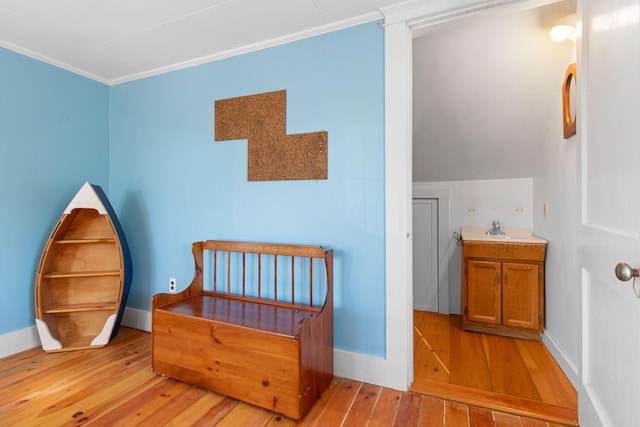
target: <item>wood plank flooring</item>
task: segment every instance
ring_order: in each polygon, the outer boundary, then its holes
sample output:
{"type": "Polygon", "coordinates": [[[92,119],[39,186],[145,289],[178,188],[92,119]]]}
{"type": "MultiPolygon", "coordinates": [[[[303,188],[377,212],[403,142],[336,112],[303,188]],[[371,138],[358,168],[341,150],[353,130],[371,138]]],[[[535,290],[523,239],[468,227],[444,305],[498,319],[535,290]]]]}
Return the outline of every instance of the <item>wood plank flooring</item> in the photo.
{"type": "Polygon", "coordinates": [[[463,331],[460,316],[414,311],[414,384],[410,387],[412,391],[506,412],[526,416],[532,416],[550,421],[568,424],[577,424],[577,412],[578,402],[577,393],[542,342],[532,341],[463,331]]]}
{"type": "Polygon", "coordinates": [[[453,399],[446,399],[409,392],[403,392],[347,379],[335,378],[330,387],[321,397],[304,420],[299,424],[288,418],[188,384],[153,374],[150,367],[150,335],[145,332],[122,327],[114,341],[104,348],[47,354],[38,347],[0,360],[0,426],[73,426],[82,425],[105,426],[313,426],[438,426],[555,427],[560,424],[515,415],[461,403],[453,399]]]}

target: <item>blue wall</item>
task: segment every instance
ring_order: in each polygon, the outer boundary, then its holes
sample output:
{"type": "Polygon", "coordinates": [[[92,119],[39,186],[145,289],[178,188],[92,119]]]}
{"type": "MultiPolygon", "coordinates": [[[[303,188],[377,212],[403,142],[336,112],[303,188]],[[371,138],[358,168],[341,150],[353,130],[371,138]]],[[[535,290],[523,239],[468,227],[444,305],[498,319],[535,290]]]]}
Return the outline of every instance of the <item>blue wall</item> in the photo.
{"type": "Polygon", "coordinates": [[[0,268],[2,275],[0,285],[0,335],[34,325],[34,284],[37,267],[44,244],[67,204],[87,179],[108,191],[109,161],[109,87],[1,48],[0,49],[0,268]]]}
{"type": "Polygon", "coordinates": [[[0,265],[4,279],[0,284],[0,335],[34,325],[33,288],[40,253],[62,210],[85,181],[101,185],[107,193],[125,231],[132,252],[134,275],[128,307],[149,311],[152,294],[167,291],[169,277],[177,277],[179,288],[187,287],[194,272],[190,243],[206,238],[316,244],[335,249],[335,345],[339,349],[384,357],[385,345],[384,198],[384,114],[383,31],[379,23],[372,23],[268,49],[125,84],[109,87],[0,48],[0,237],[0,265]],[[214,100],[286,89],[287,93],[287,133],[328,131],[328,180],[309,181],[247,182],[247,141],[214,142],[214,100]]]}
{"type": "Polygon", "coordinates": [[[208,239],[223,239],[318,244],[335,249],[335,342],[337,348],[360,353],[384,356],[385,321],[384,202],[384,113],[383,30],[376,22],[257,52],[116,86],[111,89],[111,202],[118,213],[132,251],[134,276],[128,307],[149,311],[152,294],[168,290],[168,277],[177,277],[179,290],[187,286],[193,274],[193,263],[190,250],[193,241],[208,239]],[[328,180],[308,181],[247,182],[247,141],[214,142],[214,100],[285,89],[287,91],[287,134],[328,130],[328,180]]]}

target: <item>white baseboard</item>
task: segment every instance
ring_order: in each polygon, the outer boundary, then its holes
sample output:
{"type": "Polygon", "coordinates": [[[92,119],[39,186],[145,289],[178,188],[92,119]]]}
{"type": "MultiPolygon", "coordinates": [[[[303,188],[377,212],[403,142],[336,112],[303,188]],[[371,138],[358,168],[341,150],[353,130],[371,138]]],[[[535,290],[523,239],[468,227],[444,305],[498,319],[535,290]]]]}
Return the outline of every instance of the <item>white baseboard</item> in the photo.
{"type": "Polygon", "coordinates": [[[125,308],[125,309],[121,323],[121,325],[148,332],[151,332],[151,313],[147,311],[129,308],[125,308]]]}
{"type": "Polygon", "coordinates": [[[552,334],[545,330],[543,337],[543,342],[561,368],[576,390],[581,390],[581,383],[577,366],[570,360],[568,358],[564,352],[558,345],[552,334]]]}
{"type": "Polygon", "coordinates": [[[40,341],[36,326],[32,326],[20,330],[1,335],[0,336],[0,359],[27,350],[40,346],[40,341]]]}
{"type": "Polygon", "coordinates": [[[394,369],[390,369],[388,360],[384,358],[366,355],[334,349],[334,375],[340,377],[372,384],[403,391],[407,389],[403,382],[399,380],[398,376],[394,369]]]}

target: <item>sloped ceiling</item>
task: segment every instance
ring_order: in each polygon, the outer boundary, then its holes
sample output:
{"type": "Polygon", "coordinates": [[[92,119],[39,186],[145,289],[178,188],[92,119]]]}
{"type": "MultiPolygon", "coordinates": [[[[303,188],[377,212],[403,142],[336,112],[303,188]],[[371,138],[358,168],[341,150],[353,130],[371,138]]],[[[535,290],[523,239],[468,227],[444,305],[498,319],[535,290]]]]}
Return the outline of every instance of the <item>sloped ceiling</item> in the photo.
{"type": "Polygon", "coordinates": [[[402,2],[398,0],[133,0],[1,0],[0,5],[0,47],[4,47],[108,84],[116,84],[245,52],[381,18],[379,9],[402,2]]]}

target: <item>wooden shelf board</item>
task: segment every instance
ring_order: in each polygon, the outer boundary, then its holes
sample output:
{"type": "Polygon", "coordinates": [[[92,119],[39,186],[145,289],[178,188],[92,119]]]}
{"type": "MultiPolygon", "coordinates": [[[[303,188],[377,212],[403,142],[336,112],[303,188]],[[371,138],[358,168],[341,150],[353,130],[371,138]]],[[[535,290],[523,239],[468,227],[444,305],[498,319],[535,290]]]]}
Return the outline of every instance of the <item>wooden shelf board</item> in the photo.
{"type": "Polygon", "coordinates": [[[69,336],[60,340],[63,348],[52,352],[60,351],[61,352],[66,351],[104,347],[104,345],[91,345],[91,343],[96,336],[69,336]]]}
{"type": "Polygon", "coordinates": [[[117,276],[121,274],[121,270],[105,270],[103,271],[92,271],[70,272],[54,272],[42,275],[44,276],[41,277],[53,279],[60,278],[77,278],[92,277],[113,276],[117,276]]]}
{"type": "Polygon", "coordinates": [[[64,239],[55,241],[56,244],[79,244],[100,243],[116,243],[116,240],[113,238],[89,238],[87,239],[64,239]]]}
{"type": "Polygon", "coordinates": [[[44,311],[44,313],[69,313],[78,312],[101,311],[114,311],[118,304],[114,301],[112,302],[93,303],[73,304],[56,305],[48,307],[44,311]]]}

